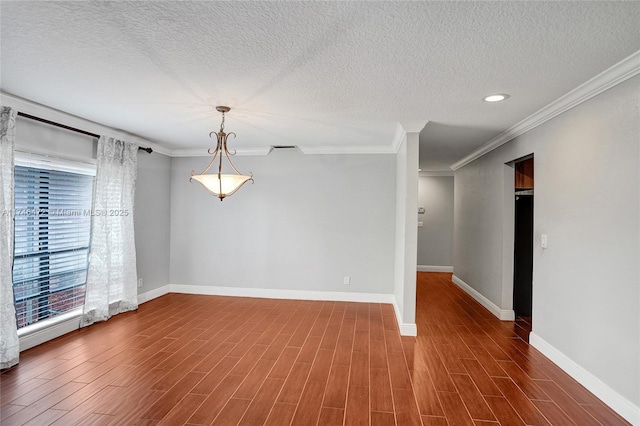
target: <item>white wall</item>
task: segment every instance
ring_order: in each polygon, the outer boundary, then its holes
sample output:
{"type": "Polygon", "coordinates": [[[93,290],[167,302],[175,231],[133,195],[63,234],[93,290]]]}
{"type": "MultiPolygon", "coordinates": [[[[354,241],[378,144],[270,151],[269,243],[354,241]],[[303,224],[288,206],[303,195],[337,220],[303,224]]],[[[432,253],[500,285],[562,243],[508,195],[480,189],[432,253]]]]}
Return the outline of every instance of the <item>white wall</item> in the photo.
{"type": "Polygon", "coordinates": [[[419,148],[419,131],[425,124],[421,125],[417,132],[407,132],[401,144],[395,158],[396,166],[395,209],[395,255],[394,294],[397,310],[396,314],[400,323],[400,332],[404,335],[417,335],[417,327],[415,323],[416,303],[417,236],[418,174],[419,148]]]}
{"type": "Polygon", "coordinates": [[[454,176],[420,176],[418,186],[418,205],[425,208],[425,214],[418,214],[418,221],[423,223],[423,227],[418,227],[418,238],[417,259],[418,267],[431,266],[452,267],[453,263],[454,195],[454,176]]]}
{"type": "Polygon", "coordinates": [[[243,173],[254,172],[255,184],[247,183],[237,193],[221,201],[208,193],[198,182],[189,183],[189,173],[194,168],[197,174],[205,167],[210,157],[172,158],[171,199],[171,284],[262,289],[280,289],[387,294],[393,294],[395,223],[395,155],[305,155],[297,150],[275,150],[267,156],[234,156],[234,163],[243,173]],[[344,276],[351,276],[351,285],[343,285],[344,276]]]}
{"type": "Polygon", "coordinates": [[[535,170],[533,324],[532,341],[543,343],[577,365],[576,370],[590,379],[597,396],[607,397],[605,390],[614,392],[607,402],[617,404],[618,411],[635,414],[640,422],[640,292],[640,76],[636,76],[602,93],[519,137],[456,171],[455,190],[454,271],[458,277],[502,309],[511,309],[512,276],[505,273],[511,267],[513,244],[504,243],[512,234],[512,193],[504,189],[512,184],[513,172],[505,163],[531,153],[535,154],[535,170]],[[540,249],[540,233],[548,234],[548,250],[540,249]]]}
{"type": "Polygon", "coordinates": [[[406,135],[404,140],[401,144],[395,159],[396,163],[395,216],[395,259],[394,282],[394,296],[396,301],[397,315],[402,315],[404,308],[405,278],[405,239],[407,200],[407,152],[406,135]]]}

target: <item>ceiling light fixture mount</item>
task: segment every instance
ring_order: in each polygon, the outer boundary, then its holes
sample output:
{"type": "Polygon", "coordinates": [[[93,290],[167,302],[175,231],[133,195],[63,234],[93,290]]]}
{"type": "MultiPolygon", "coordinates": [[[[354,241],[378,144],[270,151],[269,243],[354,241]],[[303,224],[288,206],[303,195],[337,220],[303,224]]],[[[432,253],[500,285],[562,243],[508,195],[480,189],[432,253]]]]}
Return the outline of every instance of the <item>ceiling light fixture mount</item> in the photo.
{"type": "Polygon", "coordinates": [[[243,185],[248,181],[254,182],[252,178],[253,174],[243,176],[233,164],[230,158],[237,152],[229,153],[227,146],[227,138],[232,135],[235,139],[236,134],[232,132],[228,133],[224,133],[225,113],[230,112],[230,108],[226,106],[217,106],[216,110],[222,114],[222,119],[219,132],[210,132],[209,137],[217,136],[217,145],[214,151],[208,150],[209,154],[214,155],[206,168],[200,174],[195,175],[193,169],[191,172],[190,183],[193,178],[202,184],[206,190],[217,197],[222,201],[226,197],[232,195],[243,185]],[[223,158],[225,156],[230,166],[236,174],[223,174],[222,169],[223,158]],[[218,158],[218,173],[206,174],[213,165],[218,158]]]}
{"type": "Polygon", "coordinates": [[[493,94],[483,98],[482,100],[486,102],[499,102],[508,99],[510,96],[507,94],[493,94]]]}

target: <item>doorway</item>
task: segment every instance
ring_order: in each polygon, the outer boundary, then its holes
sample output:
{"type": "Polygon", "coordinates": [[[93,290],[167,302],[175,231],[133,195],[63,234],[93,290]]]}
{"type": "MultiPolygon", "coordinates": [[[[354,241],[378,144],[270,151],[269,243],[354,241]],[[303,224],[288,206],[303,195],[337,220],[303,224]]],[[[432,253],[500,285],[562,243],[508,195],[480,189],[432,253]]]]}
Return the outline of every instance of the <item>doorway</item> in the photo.
{"type": "Polygon", "coordinates": [[[517,321],[530,330],[532,312],[533,246],[534,200],[534,159],[532,155],[515,161],[515,189],[514,200],[515,204],[514,233],[514,274],[513,307],[517,321]]]}

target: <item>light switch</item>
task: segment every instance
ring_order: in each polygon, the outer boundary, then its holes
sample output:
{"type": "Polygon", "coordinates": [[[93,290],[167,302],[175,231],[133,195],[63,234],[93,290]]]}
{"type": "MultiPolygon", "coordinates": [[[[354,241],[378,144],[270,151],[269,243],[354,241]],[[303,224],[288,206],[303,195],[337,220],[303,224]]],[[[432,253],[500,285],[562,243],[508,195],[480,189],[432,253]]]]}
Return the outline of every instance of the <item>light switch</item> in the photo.
{"type": "Polygon", "coordinates": [[[422,228],[423,226],[423,222],[418,222],[418,228],[422,228]]]}
{"type": "Polygon", "coordinates": [[[544,250],[545,249],[548,247],[548,238],[547,234],[541,234],[541,246],[544,250]]]}

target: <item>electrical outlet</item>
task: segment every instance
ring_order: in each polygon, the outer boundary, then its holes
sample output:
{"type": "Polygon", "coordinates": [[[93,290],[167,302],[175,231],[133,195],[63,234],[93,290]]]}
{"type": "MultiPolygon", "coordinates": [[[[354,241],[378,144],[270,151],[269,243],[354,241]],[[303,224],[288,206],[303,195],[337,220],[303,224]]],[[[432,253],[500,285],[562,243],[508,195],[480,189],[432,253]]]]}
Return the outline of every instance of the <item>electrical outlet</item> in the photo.
{"type": "Polygon", "coordinates": [[[143,279],[141,278],[139,279],[138,280],[138,288],[142,287],[143,285],[143,279]]]}
{"type": "Polygon", "coordinates": [[[350,285],[350,276],[345,276],[344,279],[344,285],[350,285]]]}

